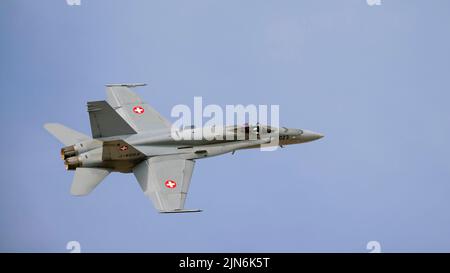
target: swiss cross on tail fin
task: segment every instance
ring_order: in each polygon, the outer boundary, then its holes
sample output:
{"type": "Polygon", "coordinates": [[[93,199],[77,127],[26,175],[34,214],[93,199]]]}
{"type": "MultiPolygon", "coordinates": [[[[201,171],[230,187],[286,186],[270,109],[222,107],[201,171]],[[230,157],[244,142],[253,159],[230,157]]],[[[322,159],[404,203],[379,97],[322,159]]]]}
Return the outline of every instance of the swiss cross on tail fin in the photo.
{"type": "Polygon", "coordinates": [[[154,109],[141,99],[132,89],[139,86],[143,86],[146,84],[108,84],[106,89],[107,97],[107,101],[116,112],[137,132],[148,131],[169,130],[171,125],[167,120],[154,109]]]}

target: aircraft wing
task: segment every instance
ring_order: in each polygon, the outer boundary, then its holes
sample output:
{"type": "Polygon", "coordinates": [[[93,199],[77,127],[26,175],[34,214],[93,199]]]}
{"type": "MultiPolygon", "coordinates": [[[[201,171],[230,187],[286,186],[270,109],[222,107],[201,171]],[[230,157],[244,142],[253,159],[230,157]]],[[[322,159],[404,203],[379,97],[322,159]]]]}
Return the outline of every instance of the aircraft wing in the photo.
{"type": "Polygon", "coordinates": [[[146,84],[109,84],[106,89],[107,97],[107,101],[116,112],[137,132],[144,131],[165,129],[170,128],[171,124],[154,109],[145,102],[135,93],[131,89],[138,86],[143,86],[146,84]]]}
{"type": "Polygon", "coordinates": [[[180,212],[197,212],[201,210],[188,210],[184,209],[184,206],[192,175],[195,161],[191,160],[163,157],[165,156],[155,156],[157,157],[152,157],[138,164],[133,170],[133,172],[145,194],[150,198],[156,209],[163,213],[180,212]]]}

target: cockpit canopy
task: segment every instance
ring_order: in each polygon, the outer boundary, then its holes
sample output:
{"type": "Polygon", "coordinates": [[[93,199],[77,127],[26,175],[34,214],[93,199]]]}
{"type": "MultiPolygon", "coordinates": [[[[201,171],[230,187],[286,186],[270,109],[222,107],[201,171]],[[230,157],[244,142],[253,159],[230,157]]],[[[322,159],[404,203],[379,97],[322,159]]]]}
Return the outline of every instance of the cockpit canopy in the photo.
{"type": "Polygon", "coordinates": [[[256,124],[258,125],[251,125],[247,123],[246,124],[238,126],[234,126],[233,128],[235,133],[240,132],[242,132],[246,134],[252,134],[250,133],[257,134],[271,133],[275,130],[271,126],[265,125],[256,124]]]}

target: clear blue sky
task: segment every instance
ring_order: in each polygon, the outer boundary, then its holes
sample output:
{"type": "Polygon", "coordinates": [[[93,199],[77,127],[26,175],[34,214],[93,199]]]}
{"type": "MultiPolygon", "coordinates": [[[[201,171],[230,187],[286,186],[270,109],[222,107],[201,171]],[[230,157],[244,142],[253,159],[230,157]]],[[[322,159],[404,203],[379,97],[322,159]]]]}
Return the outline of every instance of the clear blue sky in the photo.
{"type": "Polygon", "coordinates": [[[384,252],[411,251],[450,251],[450,29],[450,1],[382,0],[381,6],[368,6],[365,0],[219,1],[119,1],[81,0],[81,6],[68,6],[64,0],[0,0],[0,80],[2,149],[0,183],[0,251],[49,251],[64,252],[67,241],[79,240],[83,251],[208,252],[307,252],[311,251],[366,252],[367,241],[378,240],[384,252]],[[168,118],[173,105],[180,104],[193,105],[193,96],[203,96],[204,104],[279,104],[281,125],[309,129],[324,133],[326,137],[317,142],[293,146],[274,152],[245,151],[197,162],[186,207],[205,209],[201,214],[159,215],[141,191],[133,175],[112,174],[89,197],[70,197],[69,190],[73,174],[65,171],[59,156],[60,144],[41,127],[46,122],[58,122],[85,133],[90,132],[85,102],[105,99],[104,83],[145,82],[150,86],[139,90],[142,97],[168,118]]]}

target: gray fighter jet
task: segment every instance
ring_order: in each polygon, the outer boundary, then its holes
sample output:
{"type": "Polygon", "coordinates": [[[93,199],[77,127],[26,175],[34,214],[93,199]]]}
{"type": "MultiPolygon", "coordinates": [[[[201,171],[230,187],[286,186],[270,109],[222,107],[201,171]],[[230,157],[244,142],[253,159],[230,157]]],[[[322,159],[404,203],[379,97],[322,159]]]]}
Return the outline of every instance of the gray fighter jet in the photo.
{"type": "MultiPolygon", "coordinates": [[[[111,172],[133,173],[145,194],[152,200],[153,204],[158,211],[163,213],[196,212],[201,210],[184,209],[184,205],[196,159],[206,158],[232,152],[241,149],[256,148],[273,143],[280,146],[303,143],[323,138],[321,134],[301,129],[277,128],[268,126],[256,125],[226,126],[220,131],[224,138],[192,139],[186,138],[174,139],[171,124],[156,111],[139,98],[131,89],[145,84],[112,84],[107,86],[107,100],[87,102],[87,108],[89,115],[92,134],[92,138],[56,123],[48,123],[43,126],[48,131],[67,147],[61,148],[61,155],[67,170],[74,170],[75,174],[71,188],[71,194],[76,196],[87,195],[111,172]]],[[[194,134],[196,129],[189,127],[174,132],[178,135],[184,136],[194,134]]]]}

